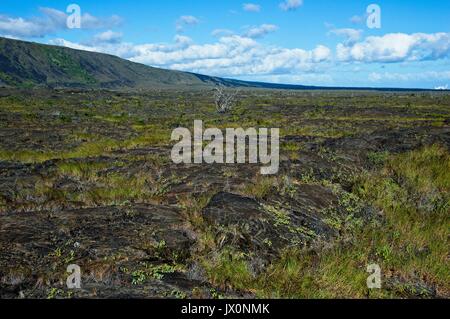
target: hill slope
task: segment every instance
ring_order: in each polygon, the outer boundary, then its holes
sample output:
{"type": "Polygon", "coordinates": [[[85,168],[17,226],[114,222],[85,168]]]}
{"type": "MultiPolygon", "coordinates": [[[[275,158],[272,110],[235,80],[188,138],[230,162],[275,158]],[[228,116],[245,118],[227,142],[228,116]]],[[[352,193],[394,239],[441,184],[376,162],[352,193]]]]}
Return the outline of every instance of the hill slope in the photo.
{"type": "Polygon", "coordinates": [[[275,89],[289,89],[300,90],[304,89],[317,90],[323,89],[340,90],[352,89],[361,90],[380,90],[385,91],[410,90],[412,89],[401,89],[326,87],[290,85],[256,82],[251,82],[214,77],[192,73],[156,68],[133,62],[111,55],[86,51],[77,50],[64,47],[47,45],[10,39],[0,37],[0,86],[7,86],[27,88],[38,86],[56,88],[85,88],[94,89],[98,88],[115,89],[142,88],[160,88],[205,87],[220,84],[231,87],[268,88],[275,89]]]}
{"type": "Polygon", "coordinates": [[[0,38],[0,81],[5,85],[25,87],[41,86],[58,87],[120,88],[134,88],[154,86],[206,85],[221,81],[221,79],[182,72],[159,69],[128,61],[112,55],[76,50],[68,48],[0,38]]]}

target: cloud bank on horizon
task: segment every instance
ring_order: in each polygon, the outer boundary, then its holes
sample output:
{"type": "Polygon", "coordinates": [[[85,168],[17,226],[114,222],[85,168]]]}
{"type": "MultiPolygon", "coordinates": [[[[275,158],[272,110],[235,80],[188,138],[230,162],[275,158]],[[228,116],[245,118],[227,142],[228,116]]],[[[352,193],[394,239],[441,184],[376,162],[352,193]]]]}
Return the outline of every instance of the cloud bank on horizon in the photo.
{"type": "Polygon", "coordinates": [[[234,0],[216,4],[199,0],[190,5],[181,5],[178,0],[167,4],[160,3],[148,8],[146,4],[114,1],[101,7],[84,0],[79,0],[81,29],[69,29],[67,22],[72,13],[66,11],[67,4],[62,5],[60,1],[53,7],[44,6],[36,7],[36,2],[25,0],[20,4],[5,0],[0,5],[0,36],[65,46],[77,49],[107,53],[152,66],[246,80],[313,85],[446,88],[450,80],[450,31],[446,25],[445,12],[450,12],[450,4],[437,1],[398,1],[395,5],[385,0],[378,2],[380,28],[370,28],[371,12],[359,1],[346,1],[344,5],[331,0],[300,0],[239,2],[234,0]],[[150,10],[144,16],[144,7],[150,10]],[[331,9],[323,12],[324,5],[331,9]]]}

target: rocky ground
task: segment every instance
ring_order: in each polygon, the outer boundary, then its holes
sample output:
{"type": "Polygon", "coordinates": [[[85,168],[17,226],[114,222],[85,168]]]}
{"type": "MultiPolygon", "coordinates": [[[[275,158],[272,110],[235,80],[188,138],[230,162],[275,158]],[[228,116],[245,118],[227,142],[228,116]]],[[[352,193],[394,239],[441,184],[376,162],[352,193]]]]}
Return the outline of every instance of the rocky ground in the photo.
{"type": "MultiPolygon", "coordinates": [[[[299,92],[275,91],[240,91],[238,106],[229,114],[221,115],[215,111],[210,92],[130,92],[19,91],[3,89],[0,96],[0,298],[147,298],[292,297],[282,286],[277,293],[269,289],[241,287],[234,280],[235,269],[246,268],[242,272],[256,280],[293,249],[320,256],[322,249],[350,244],[364,224],[383,228],[385,212],[376,202],[368,200],[354,189],[361,174],[380,171],[388,158],[434,145],[448,150],[450,143],[450,97],[444,93],[299,92]],[[181,126],[192,128],[194,119],[202,119],[209,127],[280,127],[282,138],[280,174],[268,177],[260,176],[258,165],[175,165],[170,159],[172,129],[181,126]],[[68,290],[66,286],[66,267],[75,263],[82,268],[82,290],[68,290]]],[[[448,259],[445,254],[438,257],[444,265],[431,275],[414,268],[405,273],[392,266],[383,297],[448,297],[448,259]]],[[[438,189],[441,206],[430,213],[443,214],[444,225],[449,225],[448,187],[438,189]]],[[[355,293],[342,291],[343,297],[360,297],[369,293],[358,288],[355,293]]],[[[448,231],[440,240],[448,253],[448,231]]]]}

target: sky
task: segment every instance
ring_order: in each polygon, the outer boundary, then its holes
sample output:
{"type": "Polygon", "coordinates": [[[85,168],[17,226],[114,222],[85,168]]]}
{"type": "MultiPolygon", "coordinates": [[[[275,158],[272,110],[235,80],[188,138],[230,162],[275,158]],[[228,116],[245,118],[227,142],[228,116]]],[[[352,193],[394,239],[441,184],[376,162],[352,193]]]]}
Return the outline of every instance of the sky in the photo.
{"type": "Polygon", "coordinates": [[[152,66],[245,80],[307,85],[336,86],[428,88],[447,89],[450,84],[450,0],[374,0],[370,1],[350,0],[214,0],[119,1],[65,0],[0,0],[0,36],[111,54],[136,62],[152,66]],[[80,9],[80,24],[76,25],[75,11],[67,9],[73,3],[80,9]],[[373,3],[380,12],[367,10],[373,3]]]}

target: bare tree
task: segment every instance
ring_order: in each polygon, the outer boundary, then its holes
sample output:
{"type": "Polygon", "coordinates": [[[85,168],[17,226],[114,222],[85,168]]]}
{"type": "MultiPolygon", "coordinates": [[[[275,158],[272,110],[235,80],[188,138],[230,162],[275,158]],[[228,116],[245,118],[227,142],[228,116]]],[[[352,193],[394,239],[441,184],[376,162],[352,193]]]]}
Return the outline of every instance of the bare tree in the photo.
{"type": "Polygon", "coordinates": [[[236,101],[236,97],[238,93],[238,90],[234,91],[226,91],[224,87],[222,86],[217,86],[215,89],[215,93],[214,95],[216,108],[219,113],[226,113],[232,110],[235,105],[236,101]]]}

